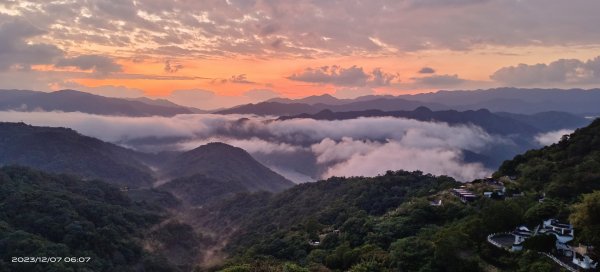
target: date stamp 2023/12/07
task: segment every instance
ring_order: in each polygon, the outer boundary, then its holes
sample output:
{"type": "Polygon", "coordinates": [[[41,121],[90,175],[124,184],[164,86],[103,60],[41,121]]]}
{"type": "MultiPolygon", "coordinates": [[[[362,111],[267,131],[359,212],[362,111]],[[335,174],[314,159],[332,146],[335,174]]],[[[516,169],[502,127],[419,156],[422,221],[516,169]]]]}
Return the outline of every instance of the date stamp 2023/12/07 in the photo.
{"type": "Polygon", "coordinates": [[[86,263],[88,262],[93,258],[89,257],[78,257],[70,256],[60,257],[62,256],[47,257],[43,256],[45,257],[13,257],[11,258],[11,262],[16,263],[58,263],[62,262],[69,263],[86,263]]]}

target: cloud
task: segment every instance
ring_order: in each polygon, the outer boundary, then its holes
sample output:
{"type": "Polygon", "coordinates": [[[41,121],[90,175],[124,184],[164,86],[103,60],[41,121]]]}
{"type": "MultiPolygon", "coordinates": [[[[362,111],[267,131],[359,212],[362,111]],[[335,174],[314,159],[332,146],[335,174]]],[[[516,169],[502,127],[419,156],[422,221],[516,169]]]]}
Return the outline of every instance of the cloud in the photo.
{"type": "Polygon", "coordinates": [[[535,136],[535,139],[537,143],[544,146],[551,145],[555,143],[558,143],[564,135],[568,135],[572,134],[575,130],[563,129],[561,130],[548,132],[546,133],[542,133],[535,136]]]}
{"type": "Polygon", "coordinates": [[[50,64],[63,55],[63,51],[54,45],[43,43],[36,43],[30,42],[30,39],[45,33],[44,31],[23,20],[12,17],[4,22],[0,23],[0,71],[4,71],[9,69],[14,66],[21,69],[28,70],[31,65],[42,64],[50,64]]]}
{"type": "Polygon", "coordinates": [[[124,142],[133,139],[152,137],[162,138],[175,137],[193,138],[198,136],[203,137],[209,137],[223,124],[236,120],[237,116],[189,115],[178,115],[172,118],[164,117],[140,118],[125,118],[88,114],[76,112],[71,113],[57,112],[2,112],[2,121],[18,122],[19,120],[34,125],[72,128],[85,135],[96,137],[102,140],[112,142],[124,142]]]}
{"type": "Polygon", "coordinates": [[[400,169],[410,171],[418,170],[436,175],[443,175],[450,176],[462,181],[470,181],[474,179],[484,177],[490,174],[490,170],[486,169],[481,163],[466,163],[462,162],[462,153],[458,150],[435,148],[418,149],[404,146],[396,142],[389,142],[365,154],[357,153],[352,154],[350,158],[343,162],[330,167],[324,175],[325,177],[334,176],[374,176],[383,173],[388,170],[396,170],[400,169]]]}
{"type": "Polygon", "coordinates": [[[233,83],[244,84],[255,84],[255,82],[249,81],[246,76],[245,74],[240,74],[238,75],[233,75],[229,80],[229,82],[233,83]]]}
{"type": "Polygon", "coordinates": [[[466,82],[466,81],[467,80],[459,78],[457,74],[453,75],[435,75],[423,77],[413,78],[413,79],[417,84],[425,86],[439,87],[440,86],[455,86],[460,85],[466,82]]]}
{"type": "Polygon", "coordinates": [[[176,2],[165,4],[150,0],[129,1],[44,1],[24,0],[18,5],[8,2],[0,4],[6,9],[41,26],[53,26],[48,32],[48,38],[72,45],[89,42],[91,48],[98,46],[124,47],[123,43],[147,53],[157,53],[164,49],[175,49],[169,53],[180,56],[197,57],[246,54],[275,57],[288,56],[316,58],[329,55],[346,56],[353,54],[369,55],[382,55],[394,50],[403,52],[435,49],[450,50],[468,50],[485,46],[547,46],[596,45],[600,43],[600,37],[595,28],[600,22],[595,11],[600,10],[600,2],[585,0],[539,0],[517,1],[487,0],[412,0],[402,1],[372,0],[367,3],[360,1],[274,1],[176,2]],[[439,22],[453,22],[444,25],[439,22]]]}
{"type": "Polygon", "coordinates": [[[407,0],[407,5],[414,8],[426,8],[453,7],[457,7],[469,5],[480,4],[491,1],[492,0],[407,0]]]}
{"type": "Polygon", "coordinates": [[[251,81],[247,79],[247,75],[245,74],[240,74],[236,75],[232,75],[230,78],[226,79],[219,79],[217,78],[212,80],[211,82],[214,83],[223,84],[227,83],[242,84],[258,84],[255,82],[251,81]]]}
{"type": "Polygon", "coordinates": [[[391,117],[327,121],[307,119],[297,119],[282,121],[269,121],[263,118],[251,117],[242,121],[241,116],[201,114],[178,115],[173,117],[143,117],[137,118],[93,115],[80,113],[44,112],[1,112],[2,121],[21,121],[35,125],[70,127],[86,135],[146,150],[173,150],[190,149],[211,141],[221,141],[245,149],[262,162],[288,174],[295,173],[304,177],[326,178],[332,175],[362,175],[369,176],[383,173],[387,170],[421,170],[432,173],[448,175],[464,180],[487,175],[490,171],[478,163],[466,163],[463,159],[463,150],[483,154],[494,148],[505,145],[509,140],[490,135],[480,128],[472,126],[451,126],[445,123],[425,122],[391,117]]]}
{"type": "Polygon", "coordinates": [[[176,63],[172,64],[170,60],[166,60],[165,63],[163,70],[168,73],[175,73],[182,69],[183,69],[184,66],[182,64],[176,63]]]}
{"type": "Polygon", "coordinates": [[[428,67],[425,67],[421,68],[418,72],[418,73],[423,74],[431,74],[435,73],[435,70],[432,68],[428,67]]]}
{"type": "Polygon", "coordinates": [[[374,85],[375,86],[386,86],[390,85],[391,82],[399,77],[398,74],[396,74],[386,73],[381,70],[381,68],[374,68],[370,75],[370,84],[374,85]]]}
{"type": "Polygon", "coordinates": [[[384,72],[379,68],[375,68],[369,73],[364,71],[364,69],[355,65],[348,68],[344,68],[339,66],[333,65],[335,66],[325,66],[317,68],[306,68],[303,72],[293,74],[287,78],[291,80],[305,82],[320,84],[330,84],[342,86],[388,86],[394,80],[398,78],[398,75],[384,72]]]}
{"type": "MultiPolygon", "coordinates": [[[[559,48],[576,48],[584,54],[600,44],[600,35],[595,26],[600,25],[600,20],[595,11],[600,9],[600,2],[583,0],[564,1],[558,0],[503,1],[499,0],[413,0],[401,1],[373,0],[368,2],[335,0],[329,1],[213,1],[206,3],[175,2],[166,4],[150,0],[124,1],[45,1],[23,0],[18,2],[0,2],[0,10],[6,11],[0,15],[0,70],[28,69],[37,64],[52,65],[62,58],[72,58],[80,54],[106,55],[114,60],[130,59],[136,56],[146,56],[155,60],[181,59],[192,62],[207,59],[239,60],[243,59],[278,60],[301,59],[315,61],[329,59],[346,60],[358,57],[370,62],[376,58],[400,58],[406,54],[415,59],[428,58],[428,50],[438,50],[443,58],[454,54],[452,50],[467,54],[471,51],[484,54],[519,53],[527,48],[559,48]]],[[[351,87],[395,86],[397,78],[394,72],[359,68],[362,64],[357,66],[340,68],[337,77],[318,68],[285,74],[301,82],[351,87]]],[[[445,85],[404,85],[406,90],[442,86],[462,86],[457,79],[446,78],[445,85]]],[[[121,78],[151,79],[177,79],[171,76],[124,75],[116,73],[121,78]]],[[[182,67],[173,60],[158,69],[175,72],[182,67]]],[[[518,74],[501,77],[491,83],[522,82],[514,79],[518,74]]],[[[584,80],[585,75],[574,76],[576,82],[598,82],[584,80]]],[[[488,87],[480,83],[467,86],[477,88],[488,87]]],[[[440,81],[444,78],[425,78],[424,81],[440,81]]],[[[176,77],[182,80],[194,80],[194,77],[176,77]]]]}
{"type": "Polygon", "coordinates": [[[332,163],[338,163],[346,160],[356,154],[363,155],[382,146],[383,144],[369,140],[361,141],[355,141],[349,137],[344,137],[338,142],[337,142],[329,138],[324,139],[320,142],[311,146],[311,150],[317,155],[317,163],[323,164],[332,163]]]}
{"type": "Polygon", "coordinates": [[[562,59],[546,64],[541,63],[532,65],[524,64],[520,64],[516,66],[504,67],[500,69],[490,76],[490,78],[503,84],[524,86],[537,85],[568,84],[585,84],[600,83],[600,56],[586,61],[574,59],[562,59]]]}
{"type": "Polygon", "coordinates": [[[64,58],[59,59],[55,66],[58,67],[74,67],[80,70],[87,71],[92,71],[96,73],[103,74],[108,74],[122,71],[122,66],[114,62],[114,60],[106,56],[98,55],[81,55],[76,57],[64,58]]]}

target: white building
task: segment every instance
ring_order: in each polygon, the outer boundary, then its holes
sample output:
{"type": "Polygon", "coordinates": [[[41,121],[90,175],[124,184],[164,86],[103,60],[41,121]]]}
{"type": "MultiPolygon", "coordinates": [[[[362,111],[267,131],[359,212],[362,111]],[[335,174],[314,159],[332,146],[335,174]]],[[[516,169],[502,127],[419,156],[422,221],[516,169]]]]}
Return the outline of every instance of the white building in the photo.
{"type": "Polygon", "coordinates": [[[430,201],[430,205],[433,206],[438,207],[443,205],[442,202],[442,200],[440,199],[438,200],[436,200],[430,201]]]}
{"type": "Polygon", "coordinates": [[[589,247],[580,245],[579,247],[573,248],[573,254],[572,263],[583,269],[587,270],[590,269],[596,269],[598,262],[594,262],[588,255],[589,247]]]}
{"type": "Polygon", "coordinates": [[[512,246],[511,251],[519,251],[523,249],[523,243],[526,239],[530,238],[533,234],[526,226],[519,226],[512,233],[515,239],[515,240],[512,246]]]}
{"type": "Polygon", "coordinates": [[[557,239],[557,243],[566,244],[574,239],[574,229],[572,225],[568,224],[564,224],[555,219],[550,219],[543,221],[542,229],[539,232],[543,234],[550,234],[555,235],[557,239]]]}
{"type": "Polygon", "coordinates": [[[460,189],[453,189],[453,193],[464,203],[471,202],[475,200],[476,200],[477,197],[472,192],[468,190],[463,188],[458,188],[460,189]]]}
{"type": "MultiPolygon", "coordinates": [[[[598,266],[598,262],[593,260],[589,255],[590,247],[580,245],[576,248],[566,244],[574,239],[574,230],[573,225],[561,223],[555,219],[549,219],[542,222],[542,225],[538,225],[534,232],[525,226],[519,226],[511,233],[514,237],[514,242],[510,250],[511,251],[519,251],[523,249],[523,242],[533,236],[542,234],[545,235],[553,235],[557,238],[556,243],[556,249],[565,256],[572,257],[572,263],[582,270],[595,270],[598,266]]],[[[562,262],[561,265],[565,266],[562,262]]],[[[558,260],[554,258],[555,261],[558,260]]]]}

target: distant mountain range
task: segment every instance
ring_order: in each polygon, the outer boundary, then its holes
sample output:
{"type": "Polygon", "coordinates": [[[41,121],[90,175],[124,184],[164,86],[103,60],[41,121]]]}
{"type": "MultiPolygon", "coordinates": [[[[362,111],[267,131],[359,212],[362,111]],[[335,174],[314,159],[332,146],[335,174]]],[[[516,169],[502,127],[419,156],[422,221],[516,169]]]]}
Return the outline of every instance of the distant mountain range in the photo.
{"type": "Polygon", "coordinates": [[[430,103],[441,103],[457,110],[462,110],[486,108],[491,111],[495,111],[530,114],[548,111],[560,111],[583,115],[589,114],[597,116],[600,112],[600,89],[591,89],[587,90],[581,89],[533,89],[511,88],[494,88],[496,89],[465,91],[440,91],[433,93],[397,96],[401,98],[430,103]]]}
{"type": "Polygon", "coordinates": [[[204,111],[177,105],[166,100],[154,100],[147,98],[126,99],[106,97],[73,90],[64,90],[47,93],[43,92],[20,90],[0,90],[0,110],[29,111],[50,111],[79,112],[102,115],[131,116],[139,117],[144,116],[172,116],[178,114],[201,113],[204,111]]]}
{"type": "Polygon", "coordinates": [[[550,111],[548,112],[542,112],[530,115],[524,114],[519,114],[504,112],[499,112],[493,113],[499,116],[505,117],[525,123],[543,132],[548,131],[554,131],[564,129],[574,129],[586,126],[593,120],[564,112],[550,111]]]}
{"type": "Polygon", "coordinates": [[[80,112],[105,115],[130,116],[172,116],[178,114],[201,113],[272,115],[276,116],[305,114],[315,114],[324,110],[336,112],[375,110],[390,111],[410,111],[422,106],[435,110],[472,110],[487,109],[493,112],[504,112],[522,114],[532,114],[553,111],[567,112],[578,115],[600,116],[600,89],[585,90],[581,89],[539,89],[497,88],[495,89],[466,91],[441,91],[430,93],[394,96],[390,95],[371,95],[350,99],[340,99],[327,94],[306,97],[301,99],[275,98],[259,103],[240,105],[230,108],[212,111],[207,111],[179,105],[165,99],[152,99],[144,97],[134,98],[112,98],[71,90],[63,90],[49,93],[24,90],[0,90],[0,110],[31,111],[51,111],[80,112]]]}
{"type": "Polygon", "coordinates": [[[142,102],[143,103],[150,105],[151,105],[174,108],[183,108],[187,109],[192,113],[208,113],[209,111],[204,110],[192,107],[183,106],[170,101],[166,99],[153,99],[145,97],[138,97],[136,98],[124,98],[125,100],[142,102]]]}
{"type": "Polygon", "coordinates": [[[350,103],[356,101],[353,99],[340,99],[328,94],[321,95],[316,95],[298,99],[282,98],[273,98],[264,102],[273,102],[289,104],[294,103],[300,103],[312,105],[319,104],[336,105],[340,105],[350,103]]]}
{"type": "Polygon", "coordinates": [[[373,95],[365,96],[352,99],[339,99],[329,95],[311,96],[299,99],[275,98],[260,103],[243,105],[219,111],[216,113],[229,114],[233,113],[244,114],[271,115],[294,115],[303,113],[314,114],[326,109],[336,112],[347,111],[381,110],[386,111],[408,111],[413,110],[420,106],[424,106],[434,110],[470,110],[487,109],[493,112],[506,112],[522,114],[531,114],[552,111],[558,111],[567,112],[578,115],[600,115],[600,89],[593,89],[589,90],[577,89],[564,90],[558,89],[530,89],[508,88],[495,88],[497,89],[466,91],[440,91],[432,93],[394,96],[388,95],[379,96],[373,95]]]}
{"type": "Polygon", "coordinates": [[[306,118],[320,120],[338,120],[355,119],[361,117],[398,117],[426,121],[446,122],[451,125],[472,124],[480,127],[492,134],[509,135],[513,134],[528,135],[562,129],[573,129],[587,125],[590,121],[582,117],[563,112],[546,112],[530,115],[507,113],[493,113],[486,109],[461,111],[452,110],[434,111],[425,107],[419,107],[412,111],[391,111],[373,110],[338,112],[334,112],[330,110],[324,110],[314,114],[303,114],[279,117],[278,120],[287,120],[301,118],[306,118]]]}
{"type": "Polygon", "coordinates": [[[292,182],[277,174],[261,164],[244,150],[221,143],[211,143],[187,152],[180,152],[152,154],[141,153],[93,138],[81,135],[72,130],[63,128],[36,127],[20,123],[0,123],[0,165],[17,165],[26,166],[55,173],[67,173],[90,179],[101,179],[114,184],[136,188],[148,188],[155,184],[158,178],[165,180],[160,188],[173,193],[187,203],[197,203],[207,201],[202,195],[214,198],[238,192],[247,192],[264,191],[277,192],[293,186],[292,182]]]}
{"type": "Polygon", "coordinates": [[[371,100],[354,100],[350,102],[341,104],[327,104],[319,103],[315,104],[272,102],[263,102],[255,104],[251,104],[243,105],[215,112],[218,114],[245,114],[268,115],[293,115],[305,113],[310,114],[315,114],[324,110],[330,110],[336,112],[355,111],[359,111],[375,109],[384,111],[405,110],[413,110],[422,106],[436,110],[441,110],[450,109],[446,106],[438,103],[426,103],[398,98],[375,98],[371,100]]]}

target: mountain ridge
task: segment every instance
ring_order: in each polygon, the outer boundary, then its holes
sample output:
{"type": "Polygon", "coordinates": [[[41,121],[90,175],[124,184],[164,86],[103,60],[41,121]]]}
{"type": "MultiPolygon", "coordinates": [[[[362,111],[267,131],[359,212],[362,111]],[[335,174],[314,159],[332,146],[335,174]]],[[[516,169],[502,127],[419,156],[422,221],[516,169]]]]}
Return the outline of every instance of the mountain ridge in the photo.
{"type": "Polygon", "coordinates": [[[194,111],[182,106],[168,106],[164,104],[160,105],[155,103],[148,104],[138,100],[130,100],[126,99],[102,96],[74,90],[61,90],[47,93],[45,92],[12,90],[0,90],[0,110],[29,111],[35,111],[39,110],[48,111],[79,112],[104,115],[125,116],[143,117],[146,116],[173,116],[179,114],[185,114],[194,113],[194,111]]]}
{"type": "MultiPolygon", "coordinates": [[[[159,179],[174,180],[184,178],[189,182],[193,182],[192,176],[204,175],[212,181],[230,185],[234,192],[238,192],[241,183],[245,190],[252,192],[261,190],[272,191],[280,191],[293,185],[293,183],[263,165],[242,149],[220,143],[207,144],[186,152],[159,153],[155,154],[139,152],[94,138],[82,135],[71,129],[61,128],[29,126],[23,123],[0,123],[0,161],[0,165],[22,165],[54,173],[67,173],[90,179],[101,179],[117,185],[135,188],[146,188],[152,186],[159,179]]],[[[203,178],[199,183],[206,182],[203,178]]]]}
{"type": "Polygon", "coordinates": [[[398,98],[391,99],[383,98],[376,98],[362,101],[354,101],[347,103],[336,105],[323,104],[323,103],[312,104],[300,103],[262,102],[254,104],[246,104],[214,112],[217,114],[245,114],[268,115],[274,115],[278,116],[285,115],[292,115],[305,113],[310,114],[314,114],[326,109],[334,111],[352,111],[376,109],[389,111],[394,110],[413,110],[421,106],[423,106],[437,110],[448,109],[448,107],[438,103],[426,103],[398,98]]]}
{"type": "Polygon", "coordinates": [[[472,124],[481,127],[490,133],[508,135],[517,133],[531,135],[542,131],[526,123],[507,117],[496,115],[485,109],[464,111],[460,112],[455,110],[437,111],[433,111],[425,107],[419,107],[412,111],[389,111],[373,110],[359,111],[335,112],[328,110],[323,110],[316,114],[303,114],[291,116],[284,116],[277,119],[280,120],[286,120],[304,118],[319,120],[340,120],[355,119],[361,117],[390,117],[405,118],[428,122],[430,121],[441,122],[445,122],[451,125],[464,124],[472,124]]]}
{"type": "Polygon", "coordinates": [[[66,173],[75,174],[85,178],[98,178],[113,183],[131,186],[149,186],[154,181],[150,169],[140,161],[140,155],[134,151],[90,137],[82,135],[71,129],[63,128],[40,127],[27,125],[23,123],[0,123],[0,164],[5,165],[18,164],[56,173],[66,173]]]}
{"type": "MultiPolygon", "coordinates": [[[[508,112],[520,114],[532,114],[551,111],[560,111],[580,115],[599,115],[600,111],[596,105],[600,103],[600,89],[558,89],[528,88],[500,87],[499,88],[470,90],[440,90],[433,92],[414,94],[407,94],[394,96],[390,95],[370,95],[362,96],[352,99],[338,99],[328,94],[326,101],[333,106],[343,106],[351,103],[378,100],[389,100],[402,99],[421,103],[422,107],[432,103],[444,106],[444,108],[429,107],[438,110],[452,109],[457,110],[474,110],[485,108],[493,112],[508,112]]],[[[319,96],[311,96],[299,99],[275,98],[266,101],[284,103],[304,103],[314,105],[318,104],[310,101],[318,101],[319,96]]],[[[375,107],[370,108],[355,108],[355,110],[382,109],[375,107]]],[[[406,108],[396,108],[391,110],[410,110],[406,108]]],[[[317,113],[306,110],[302,113],[317,113]]],[[[329,108],[335,111],[341,111],[338,109],[329,108]]]]}

